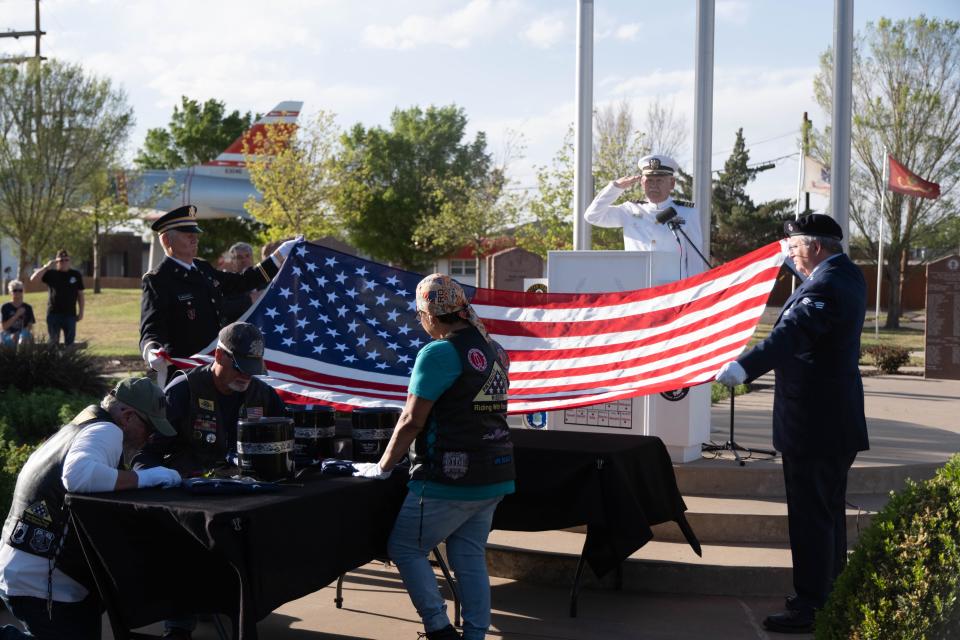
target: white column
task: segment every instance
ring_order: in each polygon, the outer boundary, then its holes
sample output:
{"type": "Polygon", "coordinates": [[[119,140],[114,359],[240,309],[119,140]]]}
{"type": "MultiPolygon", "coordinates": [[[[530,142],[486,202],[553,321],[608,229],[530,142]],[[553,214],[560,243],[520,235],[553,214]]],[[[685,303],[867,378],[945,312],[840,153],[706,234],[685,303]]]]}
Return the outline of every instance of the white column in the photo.
{"type": "Polygon", "coordinates": [[[693,174],[693,190],[694,200],[700,212],[703,241],[702,250],[705,256],[710,257],[712,192],[712,121],[714,54],[714,26],[715,4],[714,0],[697,0],[697,9],[694,134],[693,174]]]}
{"type": "Polygon", "coordinates": [[[843,241],[845,250],[849,247],[849,209],[850,187],[852,95],[853,21],[854,0],[835,0],[833,51],[834,57],[832,128],[832,154],[830,212],[843,231],[843,241]]]}
{"type": "Polygon", "coordinates": [[[593,198],[592,157],[593,61],[593,0],[578,0],[576,74],[576,117],[574,147],[575,162],[574,167],[574,180],[573,245],[575,250],[589,250],[591,246],[590,226],[583,219],[583,213],[593,198]]]}

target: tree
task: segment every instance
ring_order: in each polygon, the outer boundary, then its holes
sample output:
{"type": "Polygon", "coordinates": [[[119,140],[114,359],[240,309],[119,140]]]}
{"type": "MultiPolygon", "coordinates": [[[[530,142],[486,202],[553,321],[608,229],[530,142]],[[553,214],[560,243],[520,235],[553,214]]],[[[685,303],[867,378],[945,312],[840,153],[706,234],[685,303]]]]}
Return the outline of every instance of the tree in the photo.
{"type": "Polygon", "coordinates": [[[417,247],[414,238],[416,229],[439,214],[444,200],[455,197],[449,193],[439,196],[437,185],[469,191],[479,187],[490,171],[491,159],[486,150],[486,135],[479,131],[472,141],[464,141],[467,119],[463,109],[452,105],[442,107],[397,109],[391,114],[390,129],[379,127],[367,129],[358,123],[342,137],[343,150],[337,162],[337,188],[333,198],[336,214],[343,223],[353,244],[376,259],[392,262],[413,270],[427,269],[441,253],[439,247],[417,247]]]}
{"type": "Polygon", "coordinates": [[[134,161],[140,169],[174,169],[192,166],[212,160],[251,127],[254,118],[250,112],[243,114],[236,110],[226,115],[226,108],[223,102],[211,99],[202,104],[182,95],[180,108],[175,106],[167,129],[153,128],[148,130],[143,147],[138,151],[134,161]]]}
{"type": "MultiPolygon", "coordinates": [[[[175,106],[167,128],[148,129],[143,148],[139,149],[134,161],[139,169],[181,169],[211,161],[249,129],[255,117],[249,112],[242,114],[236,109],[228,114],[225,103],[211,99],[202,104],[183,95],[180,107],[175,106]]],[[[213,263],[234,243],[239,241],[255,244],[259,242],[263,227],[258,221],[238,218],[204,219],[200,224],[204,232],[198,253],[200,257],[213,263]]]]}
{"type": "Polygon", "coordinates": [[[252,140],[245,144],[245,160],[252,184],[261,192],[262,200],[249,199],[243,206],[258,221],[266,226],[265,239],[278,240],[302,234],[310,239],[339,234],[339,226],[336,222],[331,204],[335,183],[335,157],[339,147],[339,132],[335,124],[334,114],[321,111],[308,125],[302,126],[281,124],[269,125],[252,140]]]}
{"type": "MultiPolygon", "coordinates": [[[[889,303],[886,321],[886,328],[899,328],[902,288],[908,262],[921,230],[934,228],[957,215],[955,203],[951,196],[960,172],[960,22],[921,17],[896,21],[885,19],[867,25],[866,32],[858,37],[854,47],[851,185],[850,217],[873,256],[877,254],[876,242],[878,226],[885,149],[916,174],[940,184],[943,196],[938,200],[924,200],[887,191],[883,211],[886,253],[891,257],[886,269],[889,279],[889,303]]],[[[829,50],[821,56],[821,65],[813,87],[817,101],[829,113],[832,109],[833,52],[829,50]]],[[[827,128],[822,135],[814,136],[815,152],[829,164],[826,141],[831,137],[827,128]]]]}
{"type": "Polygon", "coordinates": [[[687,134],[686,120],[680,115],[676,114],[673,102],[668,107],[658,98],[649,104],[648,108],[645,128],[646,132],[643,142],[645,153],[654,153],[666,155],[675,158],[681,154],[686,144],[687,134]]]}
{"type": "Polygon", "coordinates": [[[782,237],[782,225],[794,201],[787,199],[770,201],[757,206],[746,192],[746,186],[756,178],[757,169],[749,167],[749,158],[742,127],[737,132],[734,146],[721,172],[713,183],[711,223],[711,254],[715,261],[726,262],[782,237]]]}
{"type": "Polygon", "coordinates": [[[87,195],[86,188],[95,174],[104,170],[115,161],[127,138],[133,123],[133,114],[122,91],[113,88],[108,80],[85,74],[81,66],[51,60],[43,64],[34,62],[0,68],[0,231],[13,239],[20,251],[19,274],[23,277],[32,261],[52,250],[52,240],[62,224],[65,211],[81,205],[87,195]]]}
{"type": "MultiPolygon", "coordinates": [[[[674,116],[672,107],[668,109],[656,101],[649,109],[646,135],[636,129],[630,104],[624,102],[602,108],[594,112],[593,182],[597,191],[610,181],[636,172],[638,158],[651,152],[647,143],[653,141],[666,147],[656,149],[657,153],[675,154],[683,144],[686,134],[683,120],[674,116]]],[[[518,230],[518,245],[545,258],[549,250],[572,249],[573,221],[573,125],[568,128],[560,149],[554,157],[550,166],[537,167],[538,196],[529,203],[530,221],[518,230]]],[[[619,249],[623,247],[622,229],[591,227],[591,246],[595,249],[619,249]]],[[[622,195],[618,202],[642,199],[643,193],[639,184],[622,195]]]]}
{"type": "Polygon", "coordinates": [[[416,245],[443,254],[449,254],[464,246],[472,247],[476,261],[475,284],[480,287],[480,262],[487,250],[496,248],[491,242],[495,234],[502,232],[517,221],[524,198],[518,190],[509,190],[512,183],[508,176],[509,164],[518,152],[518,137],[508,132],[508,140],[501,161],[474,185],[468,185],[462,176],[455,176],[438,185],[435,195],[440,203],[439,214],[426,220],[413,234],[416,245]]]}

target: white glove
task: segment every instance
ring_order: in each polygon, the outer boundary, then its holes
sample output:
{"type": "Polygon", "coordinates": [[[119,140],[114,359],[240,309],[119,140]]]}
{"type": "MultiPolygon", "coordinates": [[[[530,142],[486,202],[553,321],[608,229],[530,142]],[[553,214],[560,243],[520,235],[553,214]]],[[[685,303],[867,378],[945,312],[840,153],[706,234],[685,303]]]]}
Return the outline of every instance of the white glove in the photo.
{"type": "Polygon", "coordinates": [[[721,384],[730,387],[734,387],[744,382],[747,377],[747,373],[737,361],[731,361],[724,364],[720,369],[715,380],[721,384]]]}
{"type": "Polygon", "coordinates": [[[150,368],[160,373],[164,373],[168,369],[169,362],[159,354],[159,348],[154,348],[147,351],[147,363],[150,368]]]}
{"type": "Polygon", "coordinates": [[[284,242],[277,248],[276,252],[280,254],[284,259],[287,258],[292,250],[296,245],[304,240],[304,235],[299,235],[293,239],[284,242]]]}
{"type": "Polygon", "coordinates": [[[159,486],[165,488],[180,486],[182,480],[180,474],[175,470],[164,467],[153,467],[151,468],[134,470],[138,477],[138,488],[154,487],[159,486]]]}
{"type": "Polygon", "coordinates": [[[353,466],[355,470],[352,476],[379,479],[385,479],[390,477],[392,471],[384,471],[381,467],[379,463],[362,463],[354,462],[353,466]]]}

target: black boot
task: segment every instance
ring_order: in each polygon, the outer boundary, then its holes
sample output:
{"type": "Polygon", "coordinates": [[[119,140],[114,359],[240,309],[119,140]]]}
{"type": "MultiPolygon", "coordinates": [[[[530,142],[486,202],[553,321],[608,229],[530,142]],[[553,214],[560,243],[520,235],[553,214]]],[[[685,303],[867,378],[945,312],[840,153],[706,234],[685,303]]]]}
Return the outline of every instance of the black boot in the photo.
{"type": "Polygon", "coordinates": [[[418,638],[426,638],[426,640],[461,640],[462,636],[452,625],[448,625],[441,629],[424,633],[422,632],[418,632],[418,638]]]}

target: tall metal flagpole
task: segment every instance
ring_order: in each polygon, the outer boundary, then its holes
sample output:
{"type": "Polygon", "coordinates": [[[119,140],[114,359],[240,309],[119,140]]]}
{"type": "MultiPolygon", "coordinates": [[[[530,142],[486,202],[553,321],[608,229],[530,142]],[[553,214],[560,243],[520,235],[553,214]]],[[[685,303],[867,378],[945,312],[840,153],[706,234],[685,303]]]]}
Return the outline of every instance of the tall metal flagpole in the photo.
{"type": "Polygon", "coordinates": [[[883,262],[883,228],[885,205],[885,194],[887,189],[888,183],[889,158],[887,149],[884,145],[883,156],[883,174],[881,189],[881,198],[879,218],[878,256],[875,310],[875,336],[879,338],[880,306],[883,262]]]}
{"type": "Polygon", "coordinates": [[[696,47],[693,182],[694,197],[700,212],[703,242],[702,251],[706,256],[710,256],[711,235],[712,182],[711,177],[714,55],[714,28],[715,0],[698,0],[696,13],[697,27],[696,31],[697,41],[696,47]]]}
{"type": "Polygon", "coordinates": [[[589,250],[591,246],[591,229],[583,218],[583,214],[593,197],[592,156],[593,33],[593,0],[578,0],[576,73],[577,77],[576,92],[576,106],[574,184],[573,239],[574,250],[589,250]]]}
{"type": "Polygon", "coordinates": [[[831,214],[843,230],[843,243],[845,251],[849,246],[849,213],[851,145],[852,93],[853,23],[854,0],[835,0],[833,49],[834,53],[833,80],[832,141],[831,194],[830,198],[831,214]]]}

